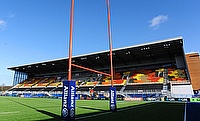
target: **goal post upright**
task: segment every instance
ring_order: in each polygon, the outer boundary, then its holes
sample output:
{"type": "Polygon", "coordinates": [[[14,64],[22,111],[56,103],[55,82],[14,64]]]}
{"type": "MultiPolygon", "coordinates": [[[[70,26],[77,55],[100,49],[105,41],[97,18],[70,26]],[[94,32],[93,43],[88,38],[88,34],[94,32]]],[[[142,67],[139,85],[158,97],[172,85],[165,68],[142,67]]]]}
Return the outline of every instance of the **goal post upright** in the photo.
{"type": "Polygon", "coordinates": [[[112,39],[111,32],[110,17],[110,4],[109,0],[106,0],[107,6],[107,12],[108,26],[108,37],[109,41],[110,55],[109,53],[110,57],[110,69],[111,81],[111,85],[113,88],[113,61],[112,56],[113,58],[112,49],[112,39]]]}
{"type": "Polygon", "coordinates": [[[68,70],[68,79],[70,82],[71,78],[71,74],[72,68],[71,70],[72,65],[71,67],[72,57],[72,49],[73,35],[73,28],[74,14],[74,0],[71,0],[71,4],[70,17],[70,28],[69,43],[69,55],[68,70]]]}
{"type": "Polygon", "coordinates": [[[110,54],[110,68],[111,82],[111,86],[109,90],[110,104],[110,111],[114,112],[115,111],[117,110],[116,101],[116,96],[117,98],[116,93],[116,87],[113,86],[113,74],[114,76],[113,71],[113,60],[112,45],[112,40],[111,31],[110,18],[111,20],[110,15],[110,1],[108,0],[106,0],[107,10],[108,27],[108,36],[109,42],[110,52],[109,56],[110,54]]]}
{"type": "Polygon", "coordinates": [[[74,0],[71,0],[71,4],[70,17],[70,26],[69,43],[69,54],[68,59],[69,57],[68,62],[68,80],[64,80],[63,82],[62,95],[62,103],[61,116],[62,120],[73,121],[75,120],[75,102],[76,88],[76,84],[74,80],[73,82],[71,77],[72,69],[72,63],[71,65],[72,59],[72,49],[73,33],[73,29],[74,13],[74,0]]]}

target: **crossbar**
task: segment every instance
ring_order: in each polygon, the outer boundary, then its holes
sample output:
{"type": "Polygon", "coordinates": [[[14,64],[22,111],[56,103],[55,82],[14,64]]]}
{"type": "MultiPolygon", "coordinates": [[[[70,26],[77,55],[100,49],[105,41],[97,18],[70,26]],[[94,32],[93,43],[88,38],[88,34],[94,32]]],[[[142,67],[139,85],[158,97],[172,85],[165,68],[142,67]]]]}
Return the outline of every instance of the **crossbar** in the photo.
{"type": "Polygon", "coordinates": [[[78,65],[74,64],[71,64],[72,66],[83,69],[84,70],[86,70],[97,73],[109,76],[111,76],[111,75],[103,72],[92,69],[78,65]]]}

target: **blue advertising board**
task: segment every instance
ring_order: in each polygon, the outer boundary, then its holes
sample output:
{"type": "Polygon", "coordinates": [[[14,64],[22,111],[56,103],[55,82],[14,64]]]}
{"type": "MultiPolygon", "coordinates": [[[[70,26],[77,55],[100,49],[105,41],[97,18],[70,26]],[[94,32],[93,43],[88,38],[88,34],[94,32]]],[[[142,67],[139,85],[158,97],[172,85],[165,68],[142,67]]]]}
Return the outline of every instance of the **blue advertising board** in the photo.
{"type": "Polygon", "coordinates": [[[71,121],[75,120],[75,99],[76,89],[76,85],[75,81],[71,81],[65,80],[67,81],[63,81],[63,87],[62,92],[63,90],[62,97],[62,103],[61,118],[64,120],[71,121]]]}
{"type": "Polygon", "coordinates": [[[116,87],[110,87],[109,91],[110,99],[110,111],[116,111],[117,110],[116,101],[116,87]]]}

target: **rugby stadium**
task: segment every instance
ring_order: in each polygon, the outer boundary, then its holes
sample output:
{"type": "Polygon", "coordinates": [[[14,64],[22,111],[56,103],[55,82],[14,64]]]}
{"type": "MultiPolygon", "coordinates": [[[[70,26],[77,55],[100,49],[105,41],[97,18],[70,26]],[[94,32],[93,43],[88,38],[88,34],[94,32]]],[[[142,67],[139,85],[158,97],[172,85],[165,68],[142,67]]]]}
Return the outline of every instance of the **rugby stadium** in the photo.
{"type": "MultiPolygon", "coordinates": [[[[187,63],[183,46],[183,37],[177,37],[138,45],[114,49],[113,54],[114,78],[113,83],[117,91],[117,98],[124,100],[171,100],[192,98],[194,95],[187,63]]],[[[7,91],[8,95],[19,97],[49,97],[62,98],[62,81],[67,80],[68,58],[61,58],[57,59],[10,67],[7,69],[14,71],[13,87],[7,91]]],[[[109,99],[109,88],[111,84],[109,73],[110,68],[109,57],[109,50],[98,52],[74,56],[72,58],[72,64],[74,64],[72,71],[72,80],[76,81],[76,99],[109,99]],[[83,67],[88,69],[86,71],[83,67]]]]}

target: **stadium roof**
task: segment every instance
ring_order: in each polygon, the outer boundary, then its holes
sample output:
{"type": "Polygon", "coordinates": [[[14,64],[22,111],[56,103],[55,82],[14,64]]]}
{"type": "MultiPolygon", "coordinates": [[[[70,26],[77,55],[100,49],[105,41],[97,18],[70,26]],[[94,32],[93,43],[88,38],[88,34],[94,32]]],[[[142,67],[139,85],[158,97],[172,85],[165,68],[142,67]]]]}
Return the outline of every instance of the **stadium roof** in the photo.
{"type": "MultiPolygon", "coordinates": [[[[175,62],[175,57],[178,56],[184,56],[183,45],[183,41],[182,37],[175,37],[177,38],[173,38],[154,42],[143,44],[125,47],[123,48],[114,49],[113,52],[113,64],[115,69],[118,68],[122,68],[140,66],[144,65],[161,64],[170,63],[175,62]]],[[[68,65],[68,56],[67,58],[63,58],[41,62],[17,66],[8,68],[9,69],[15,71],[24,72],[30,74],[37,75],[44,74],[65,73],[67,73],[68,65]]],[[[109,50],[105,50],[107,51],[102,51],[94,53],[85,54],[72,57],[72,63],[86,67],[98,70],[109,70],[110,66],[109,55],[109,50]]],[[[83,72],[84,70],[77,68],[73,67],[72,72],[72,73],[77,72],[83,72]]]]}

